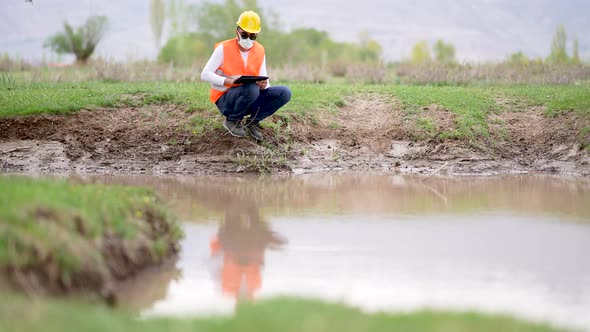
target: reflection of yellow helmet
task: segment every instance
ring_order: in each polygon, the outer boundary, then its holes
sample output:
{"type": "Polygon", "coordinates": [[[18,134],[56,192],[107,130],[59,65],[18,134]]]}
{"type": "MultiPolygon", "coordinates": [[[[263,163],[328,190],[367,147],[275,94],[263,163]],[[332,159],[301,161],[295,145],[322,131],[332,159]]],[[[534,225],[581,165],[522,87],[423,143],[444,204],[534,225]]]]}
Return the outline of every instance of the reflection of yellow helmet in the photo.
{"type": "Polygon", "coordinates": [[[259,33],[261,30],[261,22],[260,18],[258,14],[252,11],[244,11],[239,17],[236,23],[240,28],[249,33],[259,33]]]}

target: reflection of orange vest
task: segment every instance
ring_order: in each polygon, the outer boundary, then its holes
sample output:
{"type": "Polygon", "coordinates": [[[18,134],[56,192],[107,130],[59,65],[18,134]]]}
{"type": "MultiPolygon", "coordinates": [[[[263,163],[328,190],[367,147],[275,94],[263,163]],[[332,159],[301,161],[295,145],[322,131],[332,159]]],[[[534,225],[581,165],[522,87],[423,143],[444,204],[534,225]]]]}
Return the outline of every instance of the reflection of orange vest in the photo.
{"type": "MultiPolygon", "coordinates": [[[[253,252],[240,255],[249,258],[247,262],[240,262],[244,257],[236,257],[233,253],[224,252],[224,260],[221,275],[221,284],[223,292],[236,298],[240,297],[240,288],[243,282],[246,289],[243,290],[246,297],[251,300],[254,298],[254,294],[262,285],[261,270],[260,270],[263,252],[253,252]]],[[[212,255],[220,253],[223,249],[217,237],[211,241],[210,246],[212,255]]]]}
{"type": "MultiPolygon", "coordinates": [[[[254,45],[248,52],[247,64],[244,67],[244,62],[240,52],[236,37],[235,39],[226,40],[215,45],[215,49],[219,44],[223,45],[223,54],[224,58],[223,63],[217,70],[217,74],[224,76],[231,76],[252,75],[259,76],[265,53],[263,46],[254,41],[254,45]]],[[[210,94],[210,100],[214,103],[228,90],[226,89],[223,91],[212,88],[210,94]]]]}
{"type": "Polygon", "coordinates": [[[224,263],[221,275],[223,292],[236,298],[240,297],[240,292],[243,291],[246,298],[251,300],[254,298],[254,294],[262,285],[260,266],[256,264],[246,265],[237,264],[232,256],[226,254],[224,258],[224,263]],[[245,288],[246,289],[240,290],[243,281],[245,288]]]}

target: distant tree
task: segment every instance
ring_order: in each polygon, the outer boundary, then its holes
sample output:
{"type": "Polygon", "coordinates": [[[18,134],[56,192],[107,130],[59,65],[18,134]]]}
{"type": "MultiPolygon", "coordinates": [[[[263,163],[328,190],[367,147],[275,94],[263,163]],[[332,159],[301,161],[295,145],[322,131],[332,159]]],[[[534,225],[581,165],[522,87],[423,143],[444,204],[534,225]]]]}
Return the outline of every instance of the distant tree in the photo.
{"type": "Polygon", "coordinates": [[[435,44],[433,48],[435,60],[440,63],[452,63],[456,62],[455,55],[455,47],[449,42],[447,45],[443,40],[438,40],[435,44]]]}
{"type": "MultiPolygon", "coordinates": [[[[286,32],[280,29],[280,19],[276,13],[268,13],[258,6],[256,0],[231,0],[217,1],[205,0],[196,5],[189,5],[185,11],[190,13],[188,31],[172,33],[171,37],[161,49],[157,60],[164,62],[171,62],[182,66],[205,62],[213,50],[215,43],[226,39],[235,37],[236,21],[240,14],[246,10],[253,10],[261,16],[262,22],[262,31],[257,41],[264,45],[267,59],[272,59],[272,66],[279,66],[289,64],[299,64],[318,65],[323,68],[330,67],[333,63],[346,64],[362,62],[377,62],[381,60],[381,46],[375,41],[369,38],[368,34],[361,36],[361,43],[347,43],[333,41],[326,32],[310,28],[300,28],[286,32]]],[[[169,0],[175,3],[169,9],[169,13],[177,12],[178,4],[185,0],[169,0]]],[[[170,24],[174,25],[176,20],[170,19],[170,24]]]]}
{"type": "Polygon", "coordinates": [[[361,45],[361,60],[366,61],[372,61],[370,62],[378,61],[381,59],[382,53],[382,48],[380,44],[376,41],[372,39],[365,44],[366,45],[361,45]]]}
{"type": "Polygon", "coordinates": [[[381,60],[382,48],[378,42],[371,38],[369,31],[363,31],[359,34],[360,46],[359,55],[362,61],[367,62],[373,62],[381,60]]]}
{"type": "Polygon", "coordinates": [[[415,64],[423,64],[428,63],[432,61],[432,57],[430,53],[429,47],[427,41],[423,40],[415,44],[412,50],[411,61],[415,64]]]}
{"type": "Polygon", "coordinates": [[[265,34],[269,31],[269,23],[264,18],[263,10],[257,4],[257,0],[243,0],[239,1],[233,0],[226,0],[221,3],[206,1],[191,8],[192,17],[191,21],[196,22],[198,31],[210,34],[216,40],[222,40],[233,37],[237,19],[243,11],[250,10],[257,12],[262,17],[262,28],[265,34]]]}
{"type": "Polygon", "coordinates": [[[161,49],[158,58],[159,61],[167,63],[173,63],[177,65],[189,66],[197,62],[203,62],[210,56],[211,50],[211,43],[213,43],[209,36],[199,33],[186,33],[171,37],[161,49]]]}
{"type": "Polygon", "coordinates": [[[189,9],[190,7],[185,4],[184,0],[169,0],[169,5],[167,9],[167,12],[170,24],[171,31],[171,35],[174,36],[185,33],[189,30],[190,14],[189,9]]]}
{"type": "Polygon", "coordinates": [[[508,60],[508,63],[515,65],[523,65],[528,64],[531,62],[530,61],[526,55],[521,51],[511,54],[508,60]]]}
{"type": "Polygon", "coordinates": [[[75,29],[68,23],[64,21],[64,32],[59,32],[52,36],[44,43],[44,47],[49,48],[59,54],[74,54],[76,58],[76,63],[80,65],[85,65],[106,32],[108,19],[104,16],[90,16],[83,25],[75,29]]]}
{"type": "Polygon", "coordinates": [[[573,48],[573,52],[572,56],[571,61],[573,64],[580,64],[581,62],[581,60],[579,54],[579,42],[577,38],[574,41],[573,48]]]}
{"type": "Polygon", "coordinates": [[[568,62],[568,57],[566,49],[567,38],[566,31],[563,25],[560,25],[556,30],[553,38],[551,48],[551,52],[547,60],[549,63],[556,64],[563,64],[568,62]]]}
{"type": "Polygon", "coordinates": [[[164,0],[151,0],[150,5],[150,23],[154,37],[155,45],[156,43],[156,48],[160,49],[161,37],[165,20],[166,16],[165,5],[164,0]]]}

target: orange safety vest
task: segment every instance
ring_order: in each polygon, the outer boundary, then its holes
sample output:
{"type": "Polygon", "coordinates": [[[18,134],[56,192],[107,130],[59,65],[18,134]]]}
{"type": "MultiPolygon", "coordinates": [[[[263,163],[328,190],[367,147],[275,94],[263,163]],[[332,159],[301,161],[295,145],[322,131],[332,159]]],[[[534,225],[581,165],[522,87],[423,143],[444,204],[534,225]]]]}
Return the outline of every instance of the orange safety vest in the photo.
{"type": "MultiPolygon", "coordinates": [[[[244,67],[244,62],[240,52],[239,46],[236,38],[233,39],[229,39],[215,45],[215,49],[219,44],[223,44],[223,53],[224,57],[223,64],[217,69],[216,73],[225,76],[232,76],[251,75],[258,76],[264,59],[265,54],[264,47],[256,41],[253,46],[250,50],[249,49],[247,63],[244,67]]],[[[232,86],[226,86],[221,90],[211,87],[210,100],[214,103],[232,86]]]]}
{"type": "MultiPolygon", "coordinates": [[[[246,288],[244,292],[249,301],[254,299],[254,293],[261,288],[262,284],[261,267],[260,263],[263,259],[264,251],[259,252],[250,252],[240,256],[247,256],[252,259],[247,263],[239,263],[238,257],[232,253],[224,252],[224,260],[221,272],[221,284],[223,293],[231,296],[237,299],[240,295],[240,289],[243,281],[246,288]]],[[[223,251],[222,245],[217,237],[214,237],[210,243],[211,254],[216,255],[223,251]]]]}

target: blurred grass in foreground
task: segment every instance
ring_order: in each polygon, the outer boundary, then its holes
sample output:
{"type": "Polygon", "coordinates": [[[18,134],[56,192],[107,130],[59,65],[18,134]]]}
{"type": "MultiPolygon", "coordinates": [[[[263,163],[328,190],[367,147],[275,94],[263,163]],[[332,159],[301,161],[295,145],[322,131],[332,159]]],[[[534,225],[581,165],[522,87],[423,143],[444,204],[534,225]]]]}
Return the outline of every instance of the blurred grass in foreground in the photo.
{"type": "MultiPolygon", "coordinates": [[[[152,190],[132,187],[80,184],[59,180],[47,180],[9,176],[0,176],[0,252],[0,270],[7,270],[9,277],[26,277],[32,271],[41,278],[42,288],[67,290],[71,287],[94,289],[110,281],[111,274],[124,278],[136,268],[158,261],[169,255],[171,248],[182,235],[181,230],[162,202],[157,198],[152,190]],[[119,264],[123,258],[123,266],[113,267],[113,263],[119,264]]],[[[26,283],[20,287],[28,287],[26,283]]]]}
{"type": "Polygon", "coordinates": [[[317,301],[287,298],[268,300],[253,304],[240,305],[233,317],[218,317],[189,319],[155,318],[137,320],[133,315],[105,307],[78,301],[50,300],[43,299],[32,301],[17,297],[0,296],[0,301],[11,304],[0,306],[0,328],[4,331],[54,332],[81,331],[104,331],[117,332],[140,331],[144,332],[157,331],[217,331],[221,332],[230,331],[337,332],[380,331],[421,332],[438,331],[468,332],[478,331],[501,332],[505,331],[534,332],[565,331],[566,330],[535,323],[525,322],[505,316],[494,316],[475,313],[451,313],[423,311],[412,313],[392,313],[366,314],[357,309],[337,304],[330,304],[317,301]]]}

